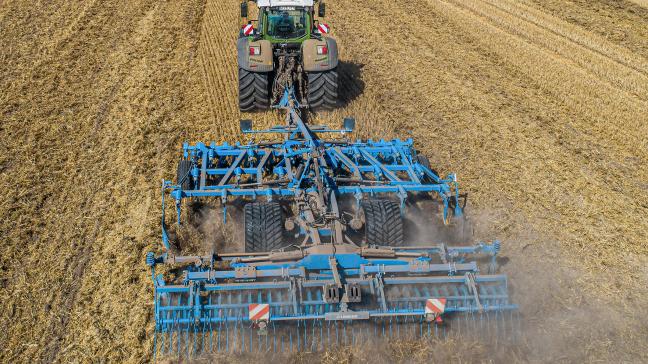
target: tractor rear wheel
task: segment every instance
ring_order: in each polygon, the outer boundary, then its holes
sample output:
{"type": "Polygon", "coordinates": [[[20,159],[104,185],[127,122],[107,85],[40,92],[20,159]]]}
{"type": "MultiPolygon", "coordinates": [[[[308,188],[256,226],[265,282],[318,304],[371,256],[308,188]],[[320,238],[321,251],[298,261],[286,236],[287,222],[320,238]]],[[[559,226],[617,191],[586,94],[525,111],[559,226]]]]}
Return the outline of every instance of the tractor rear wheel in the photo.
{"type": "Polygon", "coordinates": [[[245,246],[245,252],[265,252],[275,250],[286,246],[282,231],[284,227],[282,210],[280,204],[275,202],[266,202],[264,203],[249,203],[244,206],[245,246]]]}
{"type": "Polygon", "coordinates": [[[177,169],[177,176],[176,180],[177,184],[181,186],[182,190],[193,190],[193,178],[191,174],[192,165],[192,161],[184,159],[179,161],[177,169]]]}
{"type": "Polygon", "coordinates": [[[265,110],[269,108],[270,102],[269,73],[257,73],[248,71],[242,68],[239,68],[239,107],[241,111],[265,110]]]}
{"type": "Polygon", "coordinates": [[[309,107],[313,110],[332,110],[337,106],[338,94],[338,73],[336,68],[328,71],[318,72],[307,72],[308,83],[307,88],[307,99],[309,107]]]}
{"type": "Polygon", "coordinates": [[[363,210],[365,218],[365,233],[366,243],[369,245],[373,244],[387,246],[402,246],[404,238],[403,225],[403,220],[400,211],[399,203],[388,200],[369,200],[362,202],[361,206],[363,210]]]}

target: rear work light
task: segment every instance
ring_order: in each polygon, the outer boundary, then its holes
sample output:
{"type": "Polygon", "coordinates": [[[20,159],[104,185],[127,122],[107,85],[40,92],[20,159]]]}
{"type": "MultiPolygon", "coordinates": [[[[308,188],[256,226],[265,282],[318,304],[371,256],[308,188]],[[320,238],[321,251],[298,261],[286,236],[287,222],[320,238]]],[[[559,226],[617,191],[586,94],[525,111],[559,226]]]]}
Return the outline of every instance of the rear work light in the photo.
{"type": "Polygon", "coordinates": [[[317,48],[317,54],[320,55],[326,55],[328,54],[328,50],[327,46],[323,45],[318,45],[317,48]]]}
{"type": "Polygon", "coordinates": [[[249,55],[253,55],[252,56],[256,55],[260,55],[261,51],[260,46],[250,46],[249,49],[249,55]]]}

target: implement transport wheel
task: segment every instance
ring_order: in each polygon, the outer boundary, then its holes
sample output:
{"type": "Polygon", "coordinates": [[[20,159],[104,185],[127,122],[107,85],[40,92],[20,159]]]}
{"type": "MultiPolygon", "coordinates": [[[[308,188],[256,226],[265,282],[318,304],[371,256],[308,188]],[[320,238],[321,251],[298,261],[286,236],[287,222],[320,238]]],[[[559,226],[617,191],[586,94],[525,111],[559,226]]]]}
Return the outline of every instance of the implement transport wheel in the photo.
{"type": "Polygon", "coordinates": [[[278,249],[284,247],[286,243],[283,236],[283,230],[284,226],[282,210],[278,202],[265,202],[263,203],[249,203],[245,205],[244,210],[245,242],[245,252],[265,252],[278,249]]]}
{"type": "Polygon", "coordinates": [[[368,245],[373,244],[387,246],[403,246],[403,220],[400,211],[399,203],[388,200],[369,200],[363,201],[361,205],[365,216],[365,238],[368,245]]]}
{"type": "Polygon", "coordinates": [[[270,105],[270,100],[269,73],[257,73],[248,71],[242,68],[239,68],[239,107],[241,111],[267,110],[270,105]]]}
{"type": "Polygon", "coordinates": [[[308,84],[307,100],[310,109],[317,111],[318,110],[332,110],[337,106],[338,94],[338,73],[336,68],[328,71],[318,72],[307,72],[308,84]]]}
{"type": "Polygon", "coordinates": [[[177,178],[176,180],[177,184],[181,186],[182,190],[193,190],[193,178],[191,174],[192,165],[192,161],[184,159],[179,161],[177,169],[177,178]]]}
{"type": "MultiPolygon", "coordinates": [[[[436,170],[432,168],[428,158],[425,155],[421,154],[417,154],[413,159],[414,162],[417,162],[423,166],[429,169],[436,175],[440,177],[436,170]]],[[[427,177],[424,177],[424,180],[429,180],[429,177],[425,176],[427,177]]]]}

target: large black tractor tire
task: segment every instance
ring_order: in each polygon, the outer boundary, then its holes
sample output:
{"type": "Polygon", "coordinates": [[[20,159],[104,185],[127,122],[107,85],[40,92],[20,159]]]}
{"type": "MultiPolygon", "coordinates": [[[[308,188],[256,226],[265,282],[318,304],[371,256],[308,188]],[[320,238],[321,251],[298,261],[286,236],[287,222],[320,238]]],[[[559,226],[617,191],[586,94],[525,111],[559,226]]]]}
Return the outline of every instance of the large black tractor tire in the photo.
{"type": "Polygon", "coordinates": [[[191,176],[192,162],[189,160],[184,159],[179,161],[177,169],[177,176],[176,180],[177,184],[181,186],[182,190],[192,190],[194,185],[192,174],[191,176]]]}
{"type": "Polygon", "coordinates": [[[265,252],[279,249],[285,246],[286,242],[283,235],[284,229],[283,215],[281,207],[278,203],[272,202],[267,202],[263,203],[249,203],[244,206],[245,246],[245,252],[265,252]]]}
{"type": "Polygon", "coordinates": [[[363,210],[365,218],[365,238],[368,245],[372,244],[386,246],[402,246],[404,241],[403,220],[400,211],[399,203],[388,200],[369,200],[362,202],[361,206],[363,210]]]}
{"type": "Polygon", "coordinates": [[[248,71],[242,68],[239,68],[239,107],[241,111],[267,110],[270,105],[270,96],[269,77],[270,73],[257,73],[248,71]]]}
{"type": "Polygon", "coordinates": [[[337,106],[338,98],[338,73],[336,68],[328,71],[318,72],[307,72],[308,83],[307,88],[308,92],[307,97],[308,104],[310,109],[315,111],[322,110],[332,110],[337,106]]]}

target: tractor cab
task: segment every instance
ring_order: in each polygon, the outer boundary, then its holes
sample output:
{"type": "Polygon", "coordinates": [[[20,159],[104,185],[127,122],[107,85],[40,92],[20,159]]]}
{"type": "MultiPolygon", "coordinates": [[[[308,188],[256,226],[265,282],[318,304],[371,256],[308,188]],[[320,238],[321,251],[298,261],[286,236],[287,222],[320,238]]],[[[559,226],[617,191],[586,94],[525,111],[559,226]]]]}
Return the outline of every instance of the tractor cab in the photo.
{"type": "Polygon", "coordinates": [[[262,33],[271,41],[285,41],[289,39],[300,39],[310,34],[311,26],[311,15],[308,8],[286,7],[280,7],[278,8],[267,8],[262,10],[261,14],[262,18],[261,26],[263,27],[262,33]]]}

